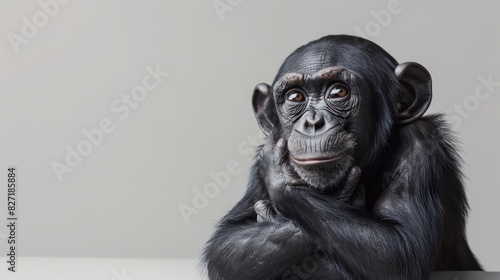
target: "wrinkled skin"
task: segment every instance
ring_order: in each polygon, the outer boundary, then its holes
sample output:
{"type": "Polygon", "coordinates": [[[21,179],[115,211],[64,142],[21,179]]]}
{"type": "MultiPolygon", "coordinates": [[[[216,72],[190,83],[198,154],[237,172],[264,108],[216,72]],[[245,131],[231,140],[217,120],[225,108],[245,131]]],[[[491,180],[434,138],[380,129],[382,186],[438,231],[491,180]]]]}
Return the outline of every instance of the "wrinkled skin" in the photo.
{"type": "Polygon", "coordinates": [[[268,138],[259,152],[251,173],[246,194],[220,222],[216,231],[207,244],[203,257],[209,279],[426,279],[432,270],[481,270],[480,266],[468,246],[465,235],[465,220],[468,207],[459,169],[459,160],[453,140],[441,115],[422,117],[431,102],[431,76],[424,67],[416,63],[399,64],[379,46],[362,38],[340,35],[324,37],[299,48],[284,61],[272,85],[258,84],[254,91],[252,104],[258,123],[268,138]]]}
{"type": "MultiPolygon", "coordinates": [[[[284,213],[284,209],[275,209],[273,206],[279,207],[287,202],[279,200],[286,200],[288,192],[294,192],[290,189],[297,188],[314,188],[304,181],[295,171],[289,159],[289,154],[285,140],[281,139],[276,143],[269,139],[260,152],[261,161],[266,166],[261,170],[264,170],[263,177],[267,179],[266,185],[271,200],[258,201],[255,206],[257,217],[261,221],[272,221],[277,212],[284,213]]],[[[348,174],[344,185],[341,192],[336,198],[359,209],[364,209],[365,205],[364,199],[365,194],[363,185],[358,185],[361,173],[359,167],[353,166],[348,174]]]]}

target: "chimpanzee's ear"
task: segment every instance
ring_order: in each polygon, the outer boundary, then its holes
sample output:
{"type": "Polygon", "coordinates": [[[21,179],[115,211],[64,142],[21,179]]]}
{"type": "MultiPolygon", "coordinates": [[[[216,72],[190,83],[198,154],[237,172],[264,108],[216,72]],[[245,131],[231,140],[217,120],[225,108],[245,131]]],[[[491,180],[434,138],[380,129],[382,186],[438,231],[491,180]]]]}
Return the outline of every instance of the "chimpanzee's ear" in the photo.
{"type": "Polygon", "coordinates": [[[397,78],[404,88],[397,97],[399,118],[399,124],[407,124],[416,120],[422,116],[428,108],[432,99],[432,83],[430,73],[420,64],[412,62],[408,62],[400,64],[396,67],[395,72],[397,78]]]}
{"type": "Polygon", "coordinates": [[[270,135],[274,129],[274,125],[271,119],[271,116],[268,115],[269,113],[266,107],[266,102],[271,86],[265,83],[259,83],[254,89],[252,99],[252,105],[255,116],[260,127],[263,132],[266,136],[270,135]]]}

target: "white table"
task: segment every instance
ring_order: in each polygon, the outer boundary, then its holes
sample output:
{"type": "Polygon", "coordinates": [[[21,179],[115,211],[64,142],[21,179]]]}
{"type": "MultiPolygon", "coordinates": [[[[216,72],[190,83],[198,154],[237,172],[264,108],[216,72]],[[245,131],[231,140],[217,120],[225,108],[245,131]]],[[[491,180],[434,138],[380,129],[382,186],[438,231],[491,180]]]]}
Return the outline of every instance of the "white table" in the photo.
{"type": "MultiPolygon", "coordinates": [[[[93,258],[42,258],[22,257],[18,260],[17,273],[8,272],[5,258],[1,257],[0,279],[13,280],[164,280],[198,280],[202,279],[200,270],[198,267],[198,260],[192,259],[133,259],[125,258],[121,259],[93,258]]],[[[429,280],[496,280],[500,279],[500,272],[434,272],[429,280]]]]}

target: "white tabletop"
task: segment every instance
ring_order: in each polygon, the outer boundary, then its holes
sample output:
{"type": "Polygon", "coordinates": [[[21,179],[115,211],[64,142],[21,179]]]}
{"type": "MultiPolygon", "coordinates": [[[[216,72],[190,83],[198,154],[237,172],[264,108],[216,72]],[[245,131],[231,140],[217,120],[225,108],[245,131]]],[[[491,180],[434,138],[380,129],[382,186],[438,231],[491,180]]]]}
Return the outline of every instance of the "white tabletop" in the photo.
{"type": "MultiPolygon", "coordinates": [[[[6,260],[3,256],[0,260],[2,264],[0,270],[0,279],[13,280],[108,280],[194,280],[207,279],[201,277],[201,273],[198,267],[198,260],[194,259],[135,259],[125,258],[121,259],[93,258],[40,258],[24,257],[20,259],[16,265],[17,271],[14,273],[7,270],[6,260]]],[[[429,280],[489,280],[500,279],[500,272],[434,272],[429,280]]]]}

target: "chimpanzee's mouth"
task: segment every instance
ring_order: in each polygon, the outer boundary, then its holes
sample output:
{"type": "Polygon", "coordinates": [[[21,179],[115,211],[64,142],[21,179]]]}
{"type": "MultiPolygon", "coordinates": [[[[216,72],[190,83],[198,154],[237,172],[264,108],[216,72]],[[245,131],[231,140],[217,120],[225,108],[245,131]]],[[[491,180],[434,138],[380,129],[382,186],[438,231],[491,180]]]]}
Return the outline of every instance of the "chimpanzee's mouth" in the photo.
{"type": "Polygon", "coordinates": [[[296,164],[302,166],[310,167],[315,166],[323,165],[336,162],[337,161],[342,158],[342,154],[334,154],[330,156],[306,157],[300,158],[292,156],[289,158],[296,164]]]}

